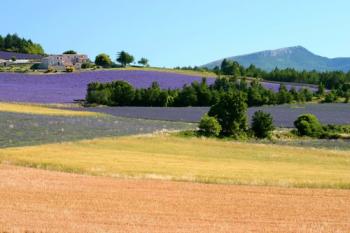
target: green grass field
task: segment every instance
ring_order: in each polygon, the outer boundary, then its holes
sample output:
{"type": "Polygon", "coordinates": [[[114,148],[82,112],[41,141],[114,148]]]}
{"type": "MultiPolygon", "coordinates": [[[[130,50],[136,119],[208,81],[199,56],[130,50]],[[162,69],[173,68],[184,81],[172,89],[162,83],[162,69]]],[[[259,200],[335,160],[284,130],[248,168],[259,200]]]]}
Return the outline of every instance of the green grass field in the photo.
{"type": "Polygon", "coordinates": [[[106,138],[56,144],[0,149],[0,161],[6,163],[62,171],[105,176],[122,177],[148,178],[227,184],[267,185],[289,187],[332,188],[350,189],[350,156],[347,152],[289,147],[285,146],[263,145],[224,141],[214,139],[186,138],[169,135],[148,135],[113,138],[106,138]]]}

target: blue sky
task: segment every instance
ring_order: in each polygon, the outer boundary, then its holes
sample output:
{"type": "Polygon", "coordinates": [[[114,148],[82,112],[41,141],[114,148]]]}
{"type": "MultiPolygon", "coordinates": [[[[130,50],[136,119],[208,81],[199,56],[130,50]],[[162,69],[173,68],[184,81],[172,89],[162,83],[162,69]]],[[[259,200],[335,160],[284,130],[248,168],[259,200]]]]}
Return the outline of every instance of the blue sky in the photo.
{"type": "Polygon", "coordinates": [[[349,28],[350,16],[350,1],[346,0],[215,0],[74,0],[16,0],[1,0],[1,21],[0,34],[14,33],[42,44],[47,53],[60,53],[70,48],[87,54],[93,59],[98,53],[105,52],[115,59],[116,53],[121,50],[125,50],[133,54],[137,59],[143,56],[149,58],[151,65],[165,67],[200,65],[224,57],[249,53],[257,51],[297,45],[301,45],[318,54],[330,57],[350,57],[350,32],[349,28]]]}

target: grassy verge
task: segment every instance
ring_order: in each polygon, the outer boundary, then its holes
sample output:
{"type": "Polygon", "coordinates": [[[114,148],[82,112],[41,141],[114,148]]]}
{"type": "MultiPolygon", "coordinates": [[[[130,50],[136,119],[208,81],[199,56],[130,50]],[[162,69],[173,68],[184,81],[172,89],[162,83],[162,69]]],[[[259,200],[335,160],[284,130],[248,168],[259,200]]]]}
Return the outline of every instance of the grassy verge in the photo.
{"type": "Polygon", "coordinates": [[[290,187],[328,188],[350,189],[350,157],[348,152],[299,148],[283,146],[265,145],[224,141],[213,139],[187,138],[165,135],[154,135],[152,136],[138,136],[89,140],[68,143],[0,149],[0,160],[5,163],[62,171],[114,177],[125,177],[150,178],[225,184],[267,185],[290,187]]]}

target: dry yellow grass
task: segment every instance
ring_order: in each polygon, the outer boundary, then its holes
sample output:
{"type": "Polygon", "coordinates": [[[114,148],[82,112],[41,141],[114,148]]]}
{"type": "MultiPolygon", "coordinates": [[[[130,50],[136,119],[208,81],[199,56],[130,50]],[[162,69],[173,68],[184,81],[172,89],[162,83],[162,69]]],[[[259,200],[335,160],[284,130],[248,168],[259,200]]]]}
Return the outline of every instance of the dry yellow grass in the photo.
{"type": "Polygon", "coordinates": [[[158,135],[156,136],[140,136],[98,139],[67,143],[4,149],[0,149],[0,160],[8,163],[55,170],[115,177],[130,177],[163,179],[215,183],[262,185],[270,185],[290,187],[350,188],[350,156],[348,152],[310,149],[281,146],[252,144],[233,142],[226,142],[212,139],[182,138],[171,136],[158,135]]]}
{"type": "Polygon", "coordinates": [[[95,116],[100,115],[97,113],[82,111],[75,111],[59,109],[55,108],[51,108],[39,105],[32,104],[10,103],[0,102],[0,112],[11,112],[15,113],[34,114],[44,115],[61,116],[95,116]]]}

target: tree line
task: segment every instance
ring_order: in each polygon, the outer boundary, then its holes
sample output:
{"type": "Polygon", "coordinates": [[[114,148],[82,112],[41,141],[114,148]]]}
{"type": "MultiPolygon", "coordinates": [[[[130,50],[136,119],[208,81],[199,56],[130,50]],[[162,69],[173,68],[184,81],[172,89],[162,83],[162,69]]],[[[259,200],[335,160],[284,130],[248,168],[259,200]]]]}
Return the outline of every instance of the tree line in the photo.
{"type": "Polygon", "coordinates": [[[310,101],[318,94],[312,92],[308,89],[301,89],[297,91],[294,87],[289,90],[283,85],[280,85],[279,92],[274,92],[269,89],[264,88],[258,79],[250,82],[244,79],[237,79],[233,77],[223,77],[215,80],[213,84],[209,85],[204,77],[201,82],[194,82],[189,85],[185,85],[179,89],[161,89],[157,82],[153,82],[151,86],[147,88],[136,89],[131,85],[124,81],[116,81],[108,83],[99,83],[95,82],[88,85],[86,98],[87,104],[96,104],[112,106],[158,106],[162,107],[171,106],[179,107],[190,106],[211,106],[215,104],[227,93],[232,93],[241,92],[245,95],[246,101],[248,106],[272,105],[296,102],[305,102],[310,101]]]}
{"type": "MultiPolygon", "coordinates": [[[[116,62],[120,64],[119,65],[112,61],[112,60],[108,54],[102,53],[96,56],[95,61],[95,65],[102,66],[100,67],[107,68],[125,67],[127,66],[134,62],[135,60],[134,56],[124,51],[122,51],[118,53],[117,54],[116,62]]],[[[146,58],[142,57],[138,62],[138,64],[144,66],[144,67],[148,67],[149,65],[149,60],[146,58]]]]}
{"type": "Polygon", "coordinates": [[[256,67],[253,64],[246,68],[242,66],[237,62],[224,59],[222,62],[220,67],[215,67],[212,71],[219,75],[230,75],[238,77],[255,77],[270,81],[289,82],[302,83],[309,84],[322,85],[328,89],[345,89],[350,90],[350,71],[346,73],[341,71],[333,71],[321,72],[313,70],[314,71],[298,71],[292,68],[282,69],[275,68],[275,69],[269,72],[263,70],[256,67]]]}
{"type": "Polygon", "coordinates": [[[17,34],[9,34],[4,37],[3,38],[0,34],[0,50],[3,51],[13,52],[29,54],[39,54],[43,55],[44,51],[41,45],[33,42],[29,39],[20,38],[17,34]]]}

